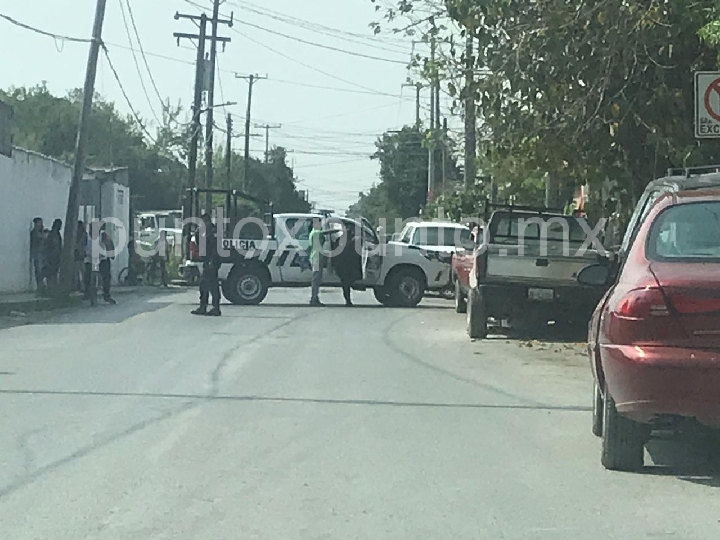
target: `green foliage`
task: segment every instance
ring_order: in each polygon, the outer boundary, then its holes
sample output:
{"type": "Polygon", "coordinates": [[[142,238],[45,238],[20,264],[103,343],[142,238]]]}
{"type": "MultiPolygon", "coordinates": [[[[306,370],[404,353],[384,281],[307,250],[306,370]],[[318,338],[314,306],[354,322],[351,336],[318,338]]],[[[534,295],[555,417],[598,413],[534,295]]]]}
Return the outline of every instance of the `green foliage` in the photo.
{"type": "Polygon", "coordinates": [[[442,194],[429,203],[423,211],[423,217],[427,219],[443,218],[457,222],[461,222],[465,218],[472,218],[476,219],[481,218],[484,214],[484,205],[486,198],[489,194],[481,187],[474,187],[469,189],[447,194],[442,194]]]}
{"type": "MultiPolygon", "coordinates": [[[[158,128],[157,144],[150,145],[145,141],[142,132],[135,119],[122,116],[112,103],[103,100],[100,96],[96,96],[89,122],[89,133],[86,163],[88,167],[101,167],[116,166],[129,168],[134,210],[178,207],[187,169],[177,160],[185,151],[185,135],[176,122],[181,113],[181,108],[168,109],[164,117],[164,124],[158,128]]],[[[63,97],[55,97],[44,84],[31,88],[12,88],[7,91],[0,91],[0,99],[15,107],[15,144],[69,162],[73,159],[80,110],[81,92],[76,90],[63,97]]]]}
{"type": "MultiPolygon", "coordinates": [[[[523,197],[541,195],[536,182],[546,174],[568,186],[589,183],[596,191],[607,178],[617,183],[619,199],[631,202],[652,178],[663,174],[667,168],[712,163],[720,161],[720,146],[717,141],[696,141],[693,134],[694,112],[693,72],[717,69],[720,38],[720,9],[716,0],[651,0],[643,3],[620,0],[546,0],[538,3],[521,0],[404,0],[402,9],[386,13],[386,19],[394,21],[406,9],[414,11],[415,19],[437,9],[475,37],[477,78],[476,101],[483,135],[480,150],[486,166],[501,186],[508,184],[523,197]]],[[[452,48],[440,68],[447,74],[457,73],[463,68],[463,51],[452,48]]],[[[447,84],[452,93],[464,85],[447,84]]]]}
{"type": "MultiPolygon", "coordinates": [[[[364,217],[377,224],[380,218],[385,218],[388,224],[393,223],[396,218],[403,220],[419,216],[427,198],[429,152],[427,146],[429,142],[428,133],[420,126],[406,126],[398,131],[384,133],[376,142],[376,151],[372,158],[379,162],[381,182],[366,193],[361,193],[358,202],[349,209],[349,215],[364,217]]],[[[435,172],[438,187],[443,174],[442,153],[439,145],[435,145],[434,156],[435,172]]],[[[455,180],[459,175],[455,159],[450,151],[446,163],[445,177],[455,180]]]]}

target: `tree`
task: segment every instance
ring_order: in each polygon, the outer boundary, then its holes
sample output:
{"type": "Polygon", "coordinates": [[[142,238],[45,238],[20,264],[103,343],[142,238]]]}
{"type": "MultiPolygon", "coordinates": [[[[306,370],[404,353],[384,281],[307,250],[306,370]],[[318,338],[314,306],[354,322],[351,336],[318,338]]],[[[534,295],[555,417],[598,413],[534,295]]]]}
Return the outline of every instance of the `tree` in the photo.
{"type": "MultiPolygon", "coordinates": [[[[148,142],[135,118],[122,116],[111,102],[107,102],[100,96],[96,96],[90,118],[87,167],[129,167],[130,185],[135,210],[177,208],[186,179],[186,169],[179,159],[184,158],[186,134],[177,121],[182,112],[180,107],[166,108],[162,125],[158,127],[156,142],[148,142]]],[[[73,157],[81,100],[81,90],[74,90],[64,97],[53,96],[44,83],[32,88],[12,88],[6,91],[0,91],[0,98],[13,106],[15,113],[14,144],[66,161],[71,161],[73,157]]]]}
{"type": "MultiPolygon", "coordinates": [[[[385,132],[376,142],[376,151],[371,158],[380,162],[380,183],[374,186],[366,193],[360,193],[358,202],[350,208],[348,214],[354,217],[362,216],[375,223],[379,223],[381,219],[385,219],[390,229],[388,232],[393,232],[395,219],[404,220],[419,216],[426,204],[428,195],[428,170],[429,152],[427,148],[430,135],[420,125],[405,126],[399,131],[385,132]]],[[[448,144],[444,176],[449,179],[448,186],[450,192],[460,176],[452,146],[448,144]]],[[[443,165],[441,145],[435,145],[434,155],[436,186],[436,194],[442,194],[443,165]]]]}
{"type": "MultiPolygon", "coordinates": [[[[490,137],[479,147],[490,168],[502,170],[508,159],[514,160],[516,170],[535,171],[567,186],[588,183],[597,189],[607,178],[616,182],[623,198],[630,202],[652,178],[661,175],[669,167],[688,166],[718,161],[720,148],[716,141],[697,143],[693,133],[693,71],[717,68],[717,45],[720,41],[720,16],[716,0],[649,0],[641,3],[622,0],[549,0],[541,2],[518,0],[444,0],[401,0],[396,11],[385,14],[391,19],[414,10],[417,16],[438,10],[454,21],[462,34],[470,33],[476,41],[478,82],[475,100],[490,137]]],[[[457,72],[462,66],[462,56],[451,46],[440,67],[447,72],[457,72]]],[[[462,97],[455,85],[448,84],[448,91],[462,97]]],[[[507,179],[494,177],[503,185],[507,179]]]]}

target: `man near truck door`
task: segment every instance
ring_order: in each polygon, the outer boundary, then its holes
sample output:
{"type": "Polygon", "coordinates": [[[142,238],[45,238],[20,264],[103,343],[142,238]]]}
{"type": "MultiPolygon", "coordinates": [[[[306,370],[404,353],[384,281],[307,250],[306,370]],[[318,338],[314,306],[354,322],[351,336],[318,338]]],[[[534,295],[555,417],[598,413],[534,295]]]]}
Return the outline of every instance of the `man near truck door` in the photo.
{"type": "Polygon", "coordinates": [[[201,258],[203,262],[203,270],[199,285],[200,291],[200,307],[192,312],[193,315],[208,316],[221,316],[220,305],[220,290],[218,272],[220,264],[217,242],[216,228],[212,221],[210,214],[206,213],[202,216],[203,225],[202,230],[198,232],[200,236],[201,258]],[[207,311],[209,296],[212,296],[212,309],[207,311]],[[204,256],[201,254],[204,248],[204,256]]]}
{"type": "Polygon", "coordinates": [[[308,253],[312,271],[311,294],[310,305],[316,307],[322,307],[324,306],[319,299],[319,290],[322,283],[323,275],[323,262],[322,252],[323,238],[324,234],[321,230],[321,220],[315,217],[312,222],[312,227],[309,236],[309,242],[308,253]]]}

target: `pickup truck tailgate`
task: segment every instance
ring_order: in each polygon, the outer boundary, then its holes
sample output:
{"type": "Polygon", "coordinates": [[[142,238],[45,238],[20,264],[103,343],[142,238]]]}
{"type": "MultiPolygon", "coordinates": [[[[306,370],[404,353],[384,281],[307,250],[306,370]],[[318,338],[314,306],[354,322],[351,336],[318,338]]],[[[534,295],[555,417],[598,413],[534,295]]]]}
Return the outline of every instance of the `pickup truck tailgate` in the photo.
{"type": "Polygon", "coordinates": [[[572,250],[569,256],[565,256],[561,253],[552,253],[556,250],[549,249],[547,254],[541,254],[539,249],[532,246],[525,246],[524,254],[520,255],[518,245],[490,245],[488,249],[485,281],[490,282],[496,281],[524,283],[545,286],[577,286],[577,275],[581,270],[597,261],[597,251],[588,251],[582,255],[578,255],[572,250]]]}

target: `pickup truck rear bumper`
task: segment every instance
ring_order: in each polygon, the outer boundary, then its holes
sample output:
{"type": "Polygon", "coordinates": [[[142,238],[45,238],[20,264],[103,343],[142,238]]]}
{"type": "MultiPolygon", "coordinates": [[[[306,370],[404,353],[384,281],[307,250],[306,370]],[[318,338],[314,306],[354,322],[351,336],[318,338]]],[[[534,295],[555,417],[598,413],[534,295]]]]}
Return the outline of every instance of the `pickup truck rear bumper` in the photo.
{"type": "Polygon", "coordinates": [[[480,284],[487,309],[488,316],[498,319],[511,319],[531,313],[540,315],[550,320],[588,321],[597,304],[603,295],[604,291],[599,289],[576,286],[541,286],[521,284],[480,284]]]}

